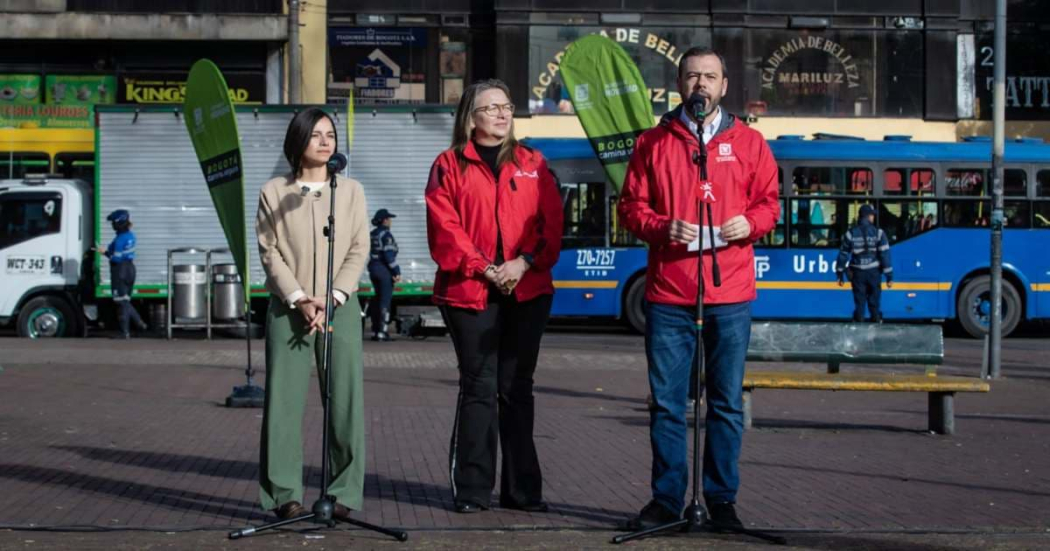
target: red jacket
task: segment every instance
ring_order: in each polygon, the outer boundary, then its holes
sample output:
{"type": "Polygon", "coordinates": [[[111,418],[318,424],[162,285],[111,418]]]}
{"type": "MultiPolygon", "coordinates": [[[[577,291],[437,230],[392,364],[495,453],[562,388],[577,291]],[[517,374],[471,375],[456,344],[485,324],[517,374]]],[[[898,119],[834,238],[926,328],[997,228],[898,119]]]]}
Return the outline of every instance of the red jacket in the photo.
{"type": "MultiPolygon", "coordinates": [[[[687,245],[670,242],[669,227],[674,218],[698,224],[697,202],[698,166],[691,160],[699,150],[699,140],[678,117],[680,109],[664,117],[660,125],[642,134],[638,139],[629,164],[617,209],[626,228],[649,245],[646,296],[650,302],[677,305],[695,305],[698,262],[695,251],[687,251],[687,245]]],[[[710,252],[703,254],[704,304],[726,304],[753,300],[756,296],[753,243],[773,229],[779,216],[778,187],[778,168],[768,145],[760,133],[743,125],[724,110],[722,129],[707,144],[708,179],[716,185],[717,201],[711,205],[715,227],[742,213],[751,225],[750,238],[733,242],[717,251],[722,284],[714,288],[711,275],[712,259],[710,252]]],[[[705,213],[704,224],[710,225],[705,213]]]]}
{"type": "Polygon", "coordinates": [[[490,285],[484,274],[485,267],[494,262],[497,248],[497,233],[501,236],[505,261],[509,261],[523,254],[532,255],[533,262],[513,291],[518,301],[525,301],[554,292],[551,269],[559,258],[563,225],[563,214],[558,185],[540,152],[518,145],[516,152],[517,163],[507,162],[501,168],[497,182],[489,168],[480,158],[471,141],[465,149],[466,169],[462,170],[455,150],[446,150],[434,161],[426,190],[428,240],[432,258],[438,264],[433,297],[435,303],[476,310],[485,310],[490,285]]]}

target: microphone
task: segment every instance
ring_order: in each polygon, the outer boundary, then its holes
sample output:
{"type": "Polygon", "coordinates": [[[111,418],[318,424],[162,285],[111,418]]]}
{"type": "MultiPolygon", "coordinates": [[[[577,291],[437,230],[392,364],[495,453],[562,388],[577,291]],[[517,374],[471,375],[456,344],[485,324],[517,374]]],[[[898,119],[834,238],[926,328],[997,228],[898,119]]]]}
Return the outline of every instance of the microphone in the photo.
{"type": "Polygon", "coordinates": [[[329,159],[326,164],[329,173],[332,174],[342,172],[346,167],[348,163],[347,157],[344,154],[336,152],[329,159]]]}
{"type": "Polygon", "coordinates": [[[307,196],[310,190],[310,188],[309,187],[304,185],[305,186],[301,186],[301,189],[300,196],[303,197],[307,196]]]}
{"type": "Polygon", "coordinates": [[[688,99],[686,103],[686,107],[688,111],[697,121],[701,121],[706,117],[707,113],[706,107],[708,99],[699,93],[693,93],[688,99]]]}

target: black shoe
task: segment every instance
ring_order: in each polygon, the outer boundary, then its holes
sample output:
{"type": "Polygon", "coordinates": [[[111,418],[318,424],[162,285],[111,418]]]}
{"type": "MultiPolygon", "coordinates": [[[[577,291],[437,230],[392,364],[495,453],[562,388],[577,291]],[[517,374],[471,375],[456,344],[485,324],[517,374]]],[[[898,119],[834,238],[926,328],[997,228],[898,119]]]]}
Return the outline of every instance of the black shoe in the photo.
{"type": "Polygon", "coordinates": [[[143,321],[140,320],[136,322],[136,328],[140,331],[144,332],[148,330],[148,325],[143,321]]]}
{"type": "Polygon", "coordinates": [[[540,501],[522,504],[509,500],[500,499],[500,507],[506,509],[518,510],[533,513],[544,513],[549,511],[549,507],[547,503],[540,501]]]}
{"type": "Polygon", "coordinates": [[[474,502],[462,500],[464,501],[455,501],[455,509],[457,513],[466,514],[471,514],[487,510],[487,507],[481,505],[474,502]]]}
{"type": "Polygon", "coordinates": [[[623,527],[626,531],[638,531],[645,530],[680,520],[680,515],[671,511],[658,502],[654,500],[648,503],[640,512],[638,516],[627,521],[623,527]]]}
{"type": "Polygon", "coordinates": [[[743,528],[743,524],[738,517],[733,503],[719,503],[709,505],[710,525],[714,530],[726,529],[743,528]]]}
{"type": "Polygon", "coordinates": [[[114,335],[109,338],[113,339],[118,340],[123,340],[130,339],[131,335],[128,333],[119,333],[116,335],[114,335]]]}

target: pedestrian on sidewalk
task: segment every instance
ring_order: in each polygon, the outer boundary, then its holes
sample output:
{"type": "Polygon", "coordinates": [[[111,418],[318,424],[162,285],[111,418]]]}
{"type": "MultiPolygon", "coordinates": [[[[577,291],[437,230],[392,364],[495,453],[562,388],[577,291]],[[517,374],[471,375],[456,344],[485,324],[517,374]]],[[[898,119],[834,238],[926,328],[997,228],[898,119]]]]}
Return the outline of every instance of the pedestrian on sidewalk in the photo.
{"type": "MultiPolygon", "coordinates": [[[[109,260],[113,302],[117,305],[118,324],[120,332],[119,338],[130,339],[132,323],[139,331],[145,331],[147,326],[131,302],[132,294],[136,277],[136,268],[134,262],[136,252],[137,240],[132,228],[129,210],[119,209],[110,213],[107,217],[116,235],[103,253],[109,260]]],[[[96,250],[101,248],[96,245],[96,250]]]]}
{"type": "Polygon", "coordinates": [[[393,292],[393,285],[401,280],[401,269],[397,263],[398,245],[391,231],[392,221],[397,216],[386,209],[379,209],[372,218],[373,229],[370,235],[370,259],[368,265],[368,270],[374,293],[374,297],[369,306],[373,333],[371,341],[391,341],[388,329],[391,316],[390,312],[393,292]]]}
{"type": "Polygon", "coordinates": [[[856,225],[847,232],[843,239],[835,267],[839,287],[844,286],[844,278],[848,276],[853,291],[854,305],[853,322],[863,322],[866,305],[872,322],[880,324],[882,320],[881,303],[881,279],[885,275],[887,287],[892,289],[893,271],[890,254],[890,247],[886,233],[875,225],[875,208],[865,203],[860,209],[856,225]]]}
{"type": "Polygon", "coordinates": [[[652,453],[651,500],[625,527],[635,532],[681,519],[689,477],[686,406],[697,347],[695,307],[699,276],[704,278],[702,334],[705,357],[704,387],[707,392],[702,475],[703,497],[715,527],[740,527],[735,505],[739,484],[739,460],[743,430],[742,382],[751,326],[751,301],[756,298],[753,243],[773,229],[779,214],[777,165],[764,138],[719,105],[728,88],[725,59],[711,49],[694,48],[684,52],[679,65],[678,86],[682,99],[699,94],[706,116],[698,120],[690,109],[678,108],[664,116],[659,125],[639,136],[628,167],[617,211],[626,228],[649,245],[646,285],[646,351],[653,404],[650,413],[650,436],[652,453]],[[699,148],[707,150],[709,179],[722,189],[712,206],[712,221],[704,217],[704,225],[714,224],[728,243],[717,252],[723,285],[713,286],[711,253],[704,253],[700,262],[689,246],[700,234],[697,191],[699,148]]]}
{"type": "Polygon", "coordinates": [[[558,185],[541,154],[518,143],[513,134],[513,108],[508,87],[498,79],[474,83],[464,91],[457,110],[451,147],[435,159],[426,189],[428,239],[432,258],[437,262],[433,299],[441,308],[457,354],[460,377],[455,420],[450,447],[450,474],[456,512],[473,513],[488,508],[495,481],[498,442],[502,451],[500,507],[537,512],[548,510],[542,499],[541,471],[533,437],[534,408],[533,381],[541,339],[552,304],[553,289],[551,270],[560,253],[563,217],[558,185]]]}
{"type": "MultiPolygon", "coordinates": [[[[327,281],[328,240],[322,235],[321,221],[329,219],[332,191],[326,164],[339,145],[333,119],[319,108],[308,108],[295,115],[286,132],[283,150],[292,172],[266,182],[260,193],[256,226],[261,262],[267,276],[266,285],[271,297],[267,313],[266,350],[266,393],[260,452],[260,496],[264,508],[272,510],[283,520],[308,513],[303,506],[302,443],[301,427],[312,362],[316,362],[321,386],[325,379],[322,371],[327,281]]],[[[355,180],[339,176],[334,215],[339,231],[335,234],[334,252],[331,385],[329,403],[331,422],[329,460],[332,478],[326,492],[337,499],[334,516],[341,520],[362,507],[365,465],[365,443],[363,402],[361,312],[356,292],[369,252],[369,234],[366,202],[362,186],[355,180]]]]}

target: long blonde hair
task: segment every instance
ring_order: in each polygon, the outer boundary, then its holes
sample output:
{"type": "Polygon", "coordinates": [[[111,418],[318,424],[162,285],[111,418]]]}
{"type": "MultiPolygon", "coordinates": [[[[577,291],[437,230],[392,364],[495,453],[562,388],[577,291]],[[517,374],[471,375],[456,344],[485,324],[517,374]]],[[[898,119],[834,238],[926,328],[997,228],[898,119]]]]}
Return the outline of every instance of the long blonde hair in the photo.
{"type": "MultiPolygon", "coordinates": [[[[461,171],[466,170],[467,162],[464,151],[473,134],[471,126],[471,118],[476,107],[476,98],[483,92],[493,89],[498,89],[504,92],[506,96],[510,101],[510,91],[508,86],[502,81],[498,79],[489,79],[472,83],[464,90],[457,109],[454,126],[451,147],[457,154],[461,171]]],[[[518,143],[514,136],[512,123],[506,137],[502,143],[497,159],[497,169],[507,162],[519,163],[514,153],[518,143]]]]}

